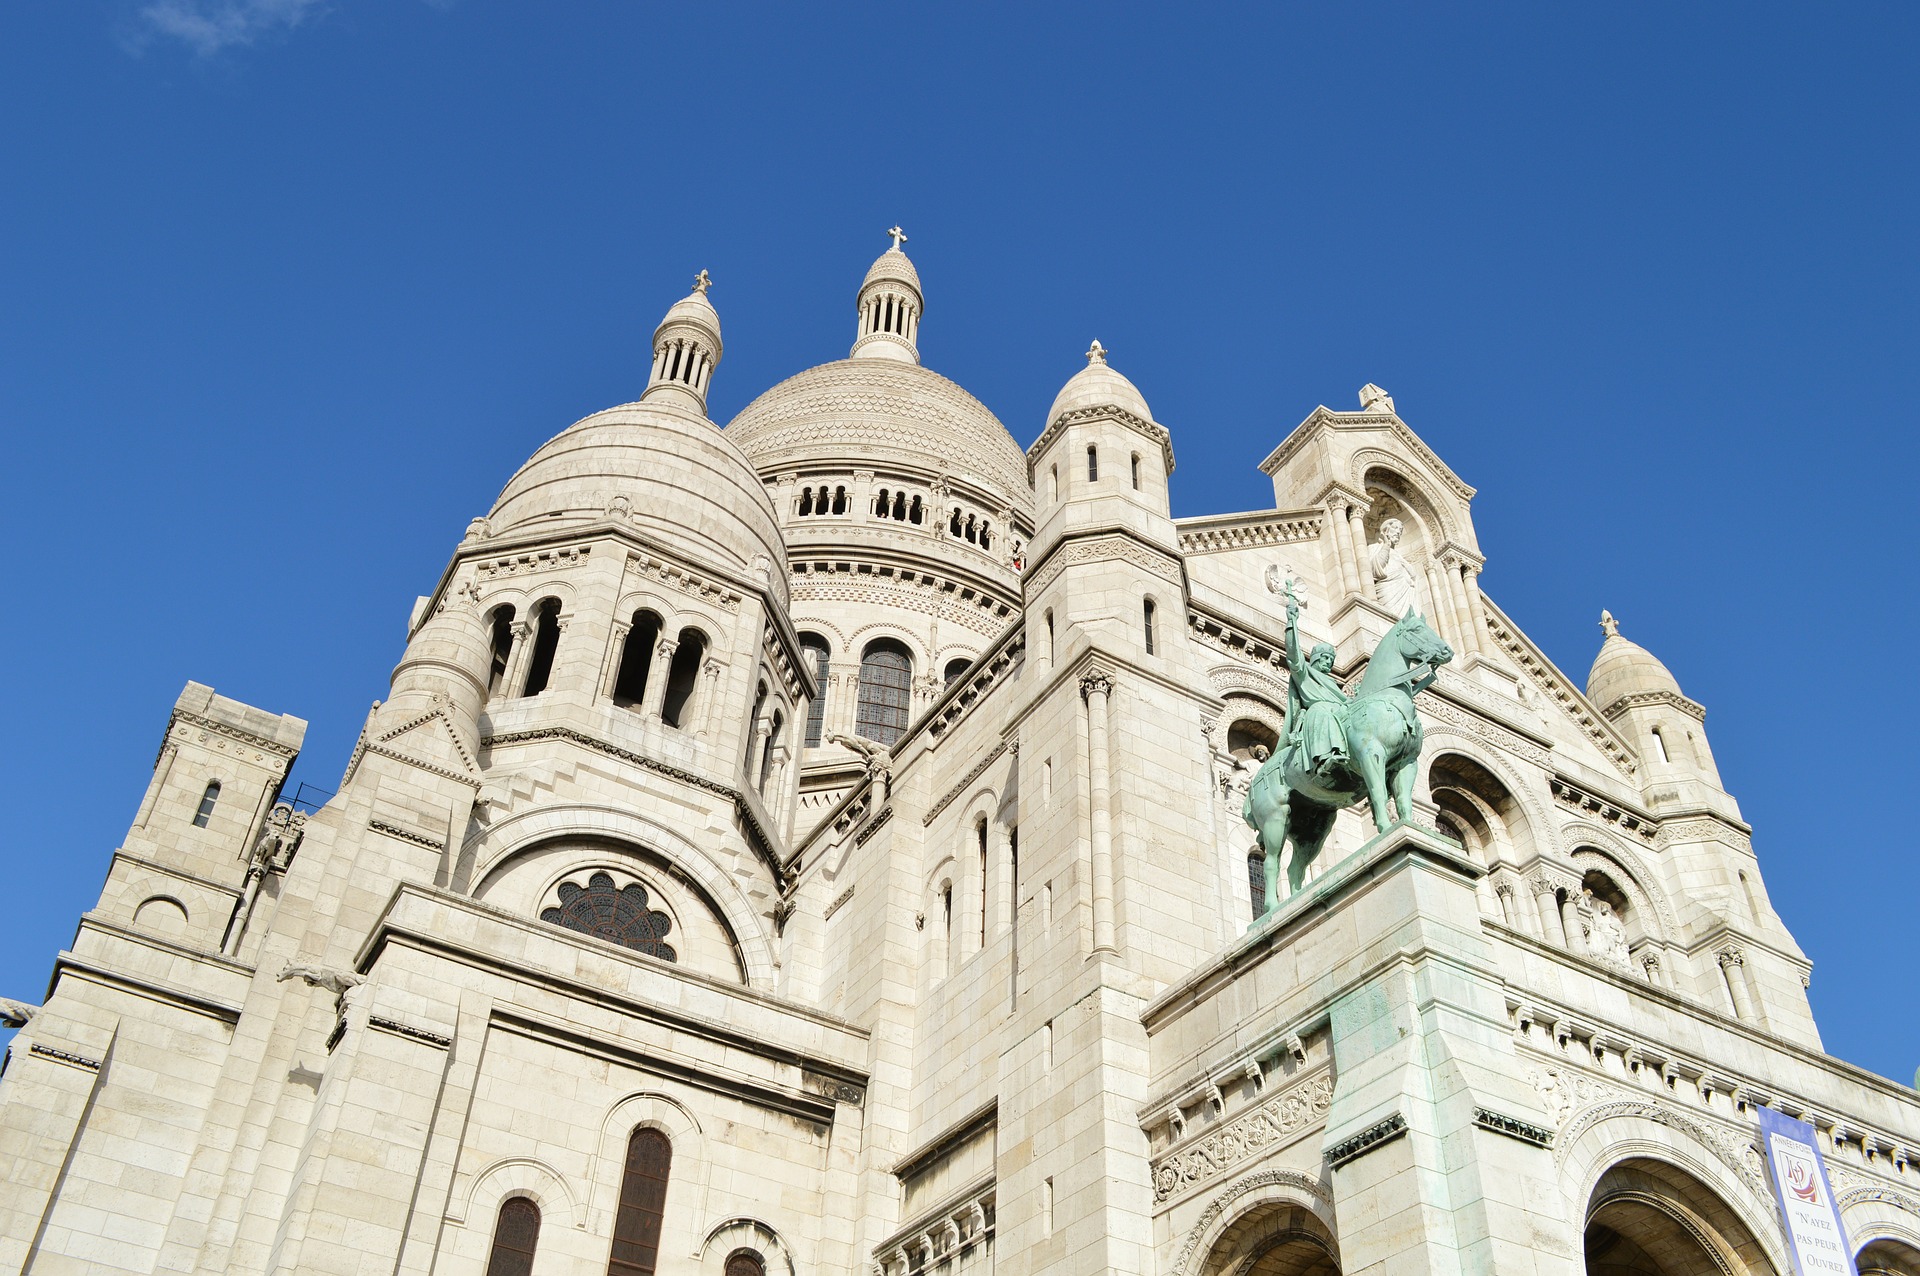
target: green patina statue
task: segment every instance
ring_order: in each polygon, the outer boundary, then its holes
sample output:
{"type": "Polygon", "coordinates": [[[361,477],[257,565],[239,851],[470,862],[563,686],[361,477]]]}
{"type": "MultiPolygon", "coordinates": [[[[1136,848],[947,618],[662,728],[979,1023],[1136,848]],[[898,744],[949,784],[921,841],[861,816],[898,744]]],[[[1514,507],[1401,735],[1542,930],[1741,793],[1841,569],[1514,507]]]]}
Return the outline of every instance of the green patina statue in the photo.
{"type": "Polygon", "coordinates": [[[1413,698],[1433,683],[1438,667],[1454,657],[1451,648],[1411,609],[1388,632],[1374,651],[1352,701],[1332,673],[1335,649],[1323,642],[1303,659],[1296,625],[1301,606],[1290,579],[1281,579],[1277,568],[1268,568],[1267,587],[1286,601],[1285,651],[1290,675],[1286,721],[1287,737],[1251,781],[1242,816],[1257,832],[1265,860],[1264,913],[1278,906],[1281,854],[1290,837],[1293,850],[1287,864],[1288,895],[1300,890],[1306,870],[1320,852],[1338,810],[1366,797],[1378,832],[1411,817],[1411,797],[1423,735],[1413,698]]]}

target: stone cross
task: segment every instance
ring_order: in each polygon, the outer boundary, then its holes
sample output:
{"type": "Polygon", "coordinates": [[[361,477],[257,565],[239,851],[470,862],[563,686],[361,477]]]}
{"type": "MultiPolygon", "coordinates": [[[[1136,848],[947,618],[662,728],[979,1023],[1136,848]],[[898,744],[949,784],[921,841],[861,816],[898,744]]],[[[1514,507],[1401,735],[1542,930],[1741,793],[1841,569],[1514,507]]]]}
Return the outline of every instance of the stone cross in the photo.
{"type": "Polygon", "coordinates": [[[693,287],[693,291],[704,296],[712,282],[707,270],[703,269],[697,273],[693,287]]]}
{"type": "Polygon", "coordinates": [[[1107,351],[1096,338],[1085,355],[1090,364],[1105,365],[1107,351]]]}
{"type": "Polygon", "coordinates": [[[899,251],[901,246],[908,238],[902,229],[897,224],[886,232],[893,238],[892,251],[899,251]]]}
{"type": "Polygon", "coordinates": [[[1359,398],[1363,412],[1383,412],[1391,415],[1395,410],[1394,401],[1380,386],[1369,383],[1359,391],[1359,398]]]}

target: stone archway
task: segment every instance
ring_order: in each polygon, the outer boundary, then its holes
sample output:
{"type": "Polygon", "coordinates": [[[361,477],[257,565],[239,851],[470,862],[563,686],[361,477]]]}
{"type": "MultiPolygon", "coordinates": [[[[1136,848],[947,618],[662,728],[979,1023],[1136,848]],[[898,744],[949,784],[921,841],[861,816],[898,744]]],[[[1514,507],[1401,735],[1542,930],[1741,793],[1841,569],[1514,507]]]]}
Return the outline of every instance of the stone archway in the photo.
{"type": "Polygon", "coordinates": [[[1755,1236],[1727,1203],[1693,1176],[1665,1162],[1642,1158],[1623,1161],[1605,1171],[1591,1195],[1584,1234],[1585,1272],[1591,1276],[1779,1276],[1755,1236]]]}
{"type": "Polygon", "coordinates": [[[1308,1205],[1270,1199],[1259,1201],[1233,1219],[1214,1240],[1198,1270],[1201,1276],[1340,1276],[1336,1242],[1324,1221],[1308,1205]]]}
{"type": "Polygon", "coordinates": [[[1890,1238],[1878,1238],[1863,1244],[1856,1260],[1856,1266],[1860,1276],[1920,1276],[1920,1248],[1901,1240],[1890,1238]]]}

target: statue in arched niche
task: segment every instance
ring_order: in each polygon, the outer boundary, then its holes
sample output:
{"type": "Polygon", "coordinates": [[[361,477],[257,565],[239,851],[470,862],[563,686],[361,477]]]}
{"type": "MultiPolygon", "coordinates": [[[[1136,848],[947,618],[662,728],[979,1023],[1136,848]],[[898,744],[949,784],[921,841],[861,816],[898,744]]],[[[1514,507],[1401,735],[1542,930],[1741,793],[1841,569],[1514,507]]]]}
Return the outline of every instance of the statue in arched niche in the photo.
{"type": "Polygon", "coordinates": [[[1396,618],[1402,618],[1410,613],[1424,615],[1419,592],[1418,576],[1413,566],[1397,548],[1404,533],[1404,525],[1399,518],[1388,518],[1380,526],[1379,539],[1368,547],[1369,562],[1374,582],[1376,599],[1396,618]]]}

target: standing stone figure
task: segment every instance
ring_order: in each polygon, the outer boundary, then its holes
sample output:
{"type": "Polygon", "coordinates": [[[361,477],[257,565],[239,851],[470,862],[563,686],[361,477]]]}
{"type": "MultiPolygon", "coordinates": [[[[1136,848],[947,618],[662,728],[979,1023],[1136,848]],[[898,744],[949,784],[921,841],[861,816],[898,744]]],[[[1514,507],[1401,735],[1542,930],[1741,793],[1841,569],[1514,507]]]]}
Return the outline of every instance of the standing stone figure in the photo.
{"type": "Polygon", "coordinates": [[[1414,568],[1398,550],[1397,546],[1404,532],[1404,524],[1398,518],[1388,518],[1380,526],[1380,539],[1367,547],[1377,600],[1395,617],[1399,618],[1411,613],[1424,615],[1420,601],[1417,575],[1414,568]]]}

